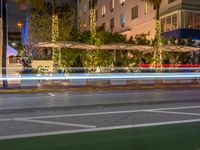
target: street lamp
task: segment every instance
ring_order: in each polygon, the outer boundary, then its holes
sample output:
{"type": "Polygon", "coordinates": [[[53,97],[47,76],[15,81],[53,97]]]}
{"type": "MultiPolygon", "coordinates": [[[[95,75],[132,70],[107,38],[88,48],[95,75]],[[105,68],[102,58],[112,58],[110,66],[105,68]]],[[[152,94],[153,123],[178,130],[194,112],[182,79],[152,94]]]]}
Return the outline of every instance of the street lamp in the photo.
{"type": "Polygon", "coordinates": [[[20,22],[18,22],[17,25],[19,27],[19,31],[21,34],[23,24],[20,22]]]}

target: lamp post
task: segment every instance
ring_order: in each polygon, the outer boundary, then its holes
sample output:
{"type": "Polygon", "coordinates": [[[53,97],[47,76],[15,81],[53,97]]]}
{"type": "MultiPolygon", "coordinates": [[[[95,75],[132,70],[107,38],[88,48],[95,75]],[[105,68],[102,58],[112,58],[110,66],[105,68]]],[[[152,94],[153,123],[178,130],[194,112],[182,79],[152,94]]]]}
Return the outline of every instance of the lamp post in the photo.
{"type": "Polygon", "coordinates": [[[1,63],[2,67],[2,76],[4,80],[2,81],[3,83],[3,88],[7,89],[8,87],[8,82],[6,78],[7,78],[7,47],[8,39],[8,35],[7,20],[8,22],[7,17],[7,0],[1,0],[0,3],[1,3],[0,7],[1,5],[1,10],[2,26],[2,34],[3,32],[2,41],[2,65],[1,63]]]}

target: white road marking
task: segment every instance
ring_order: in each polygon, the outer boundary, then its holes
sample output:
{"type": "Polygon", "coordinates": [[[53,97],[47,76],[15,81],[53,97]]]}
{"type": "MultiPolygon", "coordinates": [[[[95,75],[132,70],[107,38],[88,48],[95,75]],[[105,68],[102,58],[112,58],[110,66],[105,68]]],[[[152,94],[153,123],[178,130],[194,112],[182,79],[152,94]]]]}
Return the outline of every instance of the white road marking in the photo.
{"type": "Polygon", "coordinates": [[[96,128],[96,126],[88,125],[81,124],[67,123],[52,121],[47,121],[35,120],[21,119],[15,119],[15,121],[29,122],[34,123],[46,124],[53,125],[68,126],[78,127],[85,128],[96,128]]]}
{"type": "Polygon", "coordinates": [[[44,116],[28,117],[18,118],[4,119],[0,119],[0,122],[5,121],[11,121],[17,119],[38,119],[53,118],[70,117],[88,116],[102,115],[117,114],[136,113],[141,112],[160,111],[173,110],[190,109],[200,108],[200,106],[187,106],[183,107],[170,107],[164,108],[148,109],[135,110],[119,111],[103,112],[86,113],[78,114],[74,114],[60,115],[56,115],[44,116]]]}
{"type": "Polygon", "coordinates": [[[200,108],[200,106],[194,105],[196,106],[187,106],[179,107],[175,107],[169,108],[171,107],[164,108],[152,109],[148,109],[151,110],[163,110],[161,111],[168,110],[176,110],[187,109],[191,109],[200,108]]]}
{"type": "Polygon", "coordinates": [[[56,96],[56,94],[52,93],[47,93],[52,97],[56,96]]]}
{"type": "Polygon", "coordinates": [[[132,125],[116,126],[107,127],[97,128],[84,129],[72,130],[57,131],[53,132],[38,133],[28,134],[15,135],[5,136],[0,136],[0,140],[11,139],[22,138],[33,137],[42,136],[57,135],[64,134],[77,133],[92,132],[99,131],[103,131],[119,129],[137,128],[144,127],[158,126],[165,125],[182,124],[187,123],[191,123],[200,122],[200,119],[193,119],[189,120],[185,120],[173,121],[162,122],[152,123],[140,124],[132,125]]]}
{"type": "Polygon", "coordinates": [[[170,114],[181,115],[185,115],[196,116],[200,116],[200,114],[198,113],[193,113],[179,112],[165,111],[153,110],[152,111],[148,111],[148,112],[161,113],[170,114]]]}

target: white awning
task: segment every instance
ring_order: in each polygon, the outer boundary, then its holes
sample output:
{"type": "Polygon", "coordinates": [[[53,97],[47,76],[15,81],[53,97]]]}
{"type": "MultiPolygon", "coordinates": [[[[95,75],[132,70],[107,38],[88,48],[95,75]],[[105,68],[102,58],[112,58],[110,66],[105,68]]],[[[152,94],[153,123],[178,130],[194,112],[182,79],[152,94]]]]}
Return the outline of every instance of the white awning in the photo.
{"type": "Polygon", "coordinates": [[[42,47],[59,48],[66,48],[77,49],[94,50],[117,50],[121,49],[122,50],[137,50],[142,51],[151,50],[154,48],[151,46],[146,46],[130,44],[123,43],[109,44],[97,46],[93,45],[85,44],[76,42],[72,42],[67,41],[63,42],[42,42],[35,45],[34,47],[42,47]]]}
{"type": "Polygon", "coordinates": [[[200,48],[199,47],[189,46],[174,45],[163,45],[162,47],[165,51],[178,52],[187,52],[196,51],[200,50],[200,48]]]}
{"type": "MultiPolygon", "coordinates": [[[[58,48],[66,48],[77,49],[94,50],[125,50],[140,51],[144,53],[150,53],[154,51],[155,47],[153,46],[138,45],[134,44],[121,43],[107,44],[98,46],[87,44],[80,43],[76,42],[65,41],[61,42],[42,42],[35,45],[34,47],[41,47],[58,48]]],[[[164,45],[160,47],[164,50],[162,51],[179,52],[188,52],[200,50],[200,48],[192,46],[188,46],[172,45],[164,45]]]]}
{"type": "Polygon", "coordinates": [[[76,42],[65,41],[63,42],[42,42],[35,45],[34,47],[42,47],[57,48],[64,48],[79,49],[85,49],[87,50],[96,49],[96,46],[87,44],[80,43],[76,42]]]}
{"type": "Polygon", "coordinates": [[[8,45],[7,46],[7,57],[13,56],[17,56],[18,52],[17,50],[12,47],[8,45]]]}
{"type": "Polygon", "coordinates": [[[113,50],[123,50],[138,51],[144,51],[153,50],[153,46],[147,46],[132,44],[121,43],[118,43],[114,44],[109,44],[98,46],[98,49],[102,49],[113,50]]]}

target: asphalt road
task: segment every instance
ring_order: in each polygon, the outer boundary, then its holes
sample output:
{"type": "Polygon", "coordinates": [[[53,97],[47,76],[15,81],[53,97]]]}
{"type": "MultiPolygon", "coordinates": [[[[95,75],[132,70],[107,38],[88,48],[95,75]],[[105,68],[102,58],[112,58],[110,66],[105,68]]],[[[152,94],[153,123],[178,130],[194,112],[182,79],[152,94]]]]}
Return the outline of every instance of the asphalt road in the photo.
{"type": "Polygon", "coordinates": [[[179,90],[171,89],[173,90],[149,90],[127,91],[122,91],[104,92],[100,91],[96,92],[81,92],[49,93],[43,93],[21,94],[0,94],[0,110],[27,109],[45,108],[66,107],[70,107],[91,106],[114,105],[126,104],[147,103],[152,103],[152,102],[156,103],[165,102],[188,101],[188,100],[192,101],[196,101],[200,100],[200,89],[185,89],[179,90]]]}
{"type": "Polygon", "coordinates": [[[127,128],[153,126],[171,124],[195,122],[200,122],[200,90],[196,89],[190,90],[184,89],[186,90],[175,90],[171,91],[162,90],[146,91],[106,92],[84,93],[54,93],[32,94],[2,95],[0,95],[0,139],[8,139],[26,137],[49,135],[69,133],[85,132],[127,128]]]}

